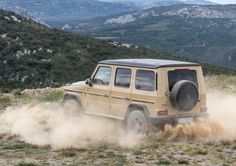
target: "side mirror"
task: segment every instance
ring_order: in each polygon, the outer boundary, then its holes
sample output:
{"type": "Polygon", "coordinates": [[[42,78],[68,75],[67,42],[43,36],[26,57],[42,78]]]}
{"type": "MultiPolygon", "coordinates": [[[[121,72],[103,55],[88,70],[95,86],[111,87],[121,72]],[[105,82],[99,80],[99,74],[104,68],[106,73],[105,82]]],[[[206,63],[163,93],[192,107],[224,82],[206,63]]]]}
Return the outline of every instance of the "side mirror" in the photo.
{"type": "Polygon", "coordinates": [[[89,85],[91,88],[93,85],[93,83],[92,78],[89,78],[85,80],[85,84],[89,85]]]}

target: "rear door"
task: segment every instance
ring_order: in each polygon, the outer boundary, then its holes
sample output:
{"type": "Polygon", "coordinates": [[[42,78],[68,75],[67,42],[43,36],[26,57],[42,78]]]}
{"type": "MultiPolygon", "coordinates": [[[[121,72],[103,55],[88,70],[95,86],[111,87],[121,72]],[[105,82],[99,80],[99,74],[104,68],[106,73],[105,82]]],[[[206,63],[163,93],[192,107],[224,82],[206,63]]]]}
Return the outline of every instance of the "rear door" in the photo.
{"type": "Polygon", "coordinates": [[[156,71],[151,70],[147,69],[135,69],[135,76],[133,84],[132,95],[132,102],[135,103],[145,105],[147,106],[149,110],[153,110],[156,108],[157,94],[157,75],[156,71]]]}
{"type": "MultiPolygon", "coordinates": [[[[170,98],[170,94],[172,89],[177,82],[183,80],[188,80],[194,82],[198,88],[199,94],[201,93],[200,88],[200,83],[198,78],[198,74],[197,67],[174,67],[170,68],[166,68],[167,80],[167,92],[166,92],[170,98]]],[[[182,114],[192,114],[196,112],[198,111],[196,110],[200,110],[200,104],[198,103],[195,107],[195,108],[190,111],[179,111],[174,108],[173,107],[169,99],[168,101],[168,107],[171,108],[169,112],[168,111],[169,115],[182,114]]]]}
{"type": "Polygon", "coordinates": [[[112,85],[111,96],[111,116],[115,116],[115,117],[120,119],[124,119],[129,103],[130,105],[131,97],[131,91],[132,79],[133,72],[131,68],[125,67],[116,67],[115,69],[115,73],[112,85]]]}

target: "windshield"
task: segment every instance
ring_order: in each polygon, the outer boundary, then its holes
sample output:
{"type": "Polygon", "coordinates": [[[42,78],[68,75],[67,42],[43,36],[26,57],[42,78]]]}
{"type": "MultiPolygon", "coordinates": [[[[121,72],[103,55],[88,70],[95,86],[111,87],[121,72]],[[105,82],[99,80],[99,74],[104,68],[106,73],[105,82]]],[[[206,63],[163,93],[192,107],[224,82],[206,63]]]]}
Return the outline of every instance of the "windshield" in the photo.
{"type": "Polygon", "coordinates": [[[180,69],[182,70],[177,70],[169,71],[168,74],[169,86],[169,90],[171,91],[174,85],[179,81],[184,80],[188,80],[194,82],[198,87],[197,78],[196,70],[180,69]]]}

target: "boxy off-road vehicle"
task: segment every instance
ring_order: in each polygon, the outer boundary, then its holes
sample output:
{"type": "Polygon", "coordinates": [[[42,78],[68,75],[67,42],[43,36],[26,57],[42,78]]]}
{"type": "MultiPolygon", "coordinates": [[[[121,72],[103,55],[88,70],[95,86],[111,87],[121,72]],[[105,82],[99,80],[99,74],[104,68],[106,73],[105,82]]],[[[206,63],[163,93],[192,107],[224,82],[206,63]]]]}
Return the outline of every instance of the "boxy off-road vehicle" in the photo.
{"type": "Polygon", "coordinates": [[[145,133],[149,131],[150,126],[158,126],[160,127],[166,124],[188,123],[196,120],[200,117],[206,117],[208,116],[206,104],[206,94],[203,74],[201,66],[196,63],[154,59],[119,59],[115,60],[106,60],[99,62],[91,77],[85,81],[74,83],[65,87],[65,93],[63,101],[66,102],[71,100],[75,101],[83,112],[87,114],[122,120],[128,129],[136,133],[145,133]]]}

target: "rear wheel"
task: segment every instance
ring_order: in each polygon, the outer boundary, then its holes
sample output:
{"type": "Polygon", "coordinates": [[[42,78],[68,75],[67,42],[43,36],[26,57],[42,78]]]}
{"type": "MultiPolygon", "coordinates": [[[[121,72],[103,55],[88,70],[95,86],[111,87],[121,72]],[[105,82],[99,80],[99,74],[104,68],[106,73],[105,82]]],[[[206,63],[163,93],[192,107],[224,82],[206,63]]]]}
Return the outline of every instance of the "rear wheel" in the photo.
{"type": "Polygon", "coordinates": [[[147,118],[144,113],[138,110],[134,111],[132,111],[129,115],[127,119],[127,129],[129,133],[137,134],[138,135],[142,135],[148,133],[149,124],[147,120],[147,118]]]}

